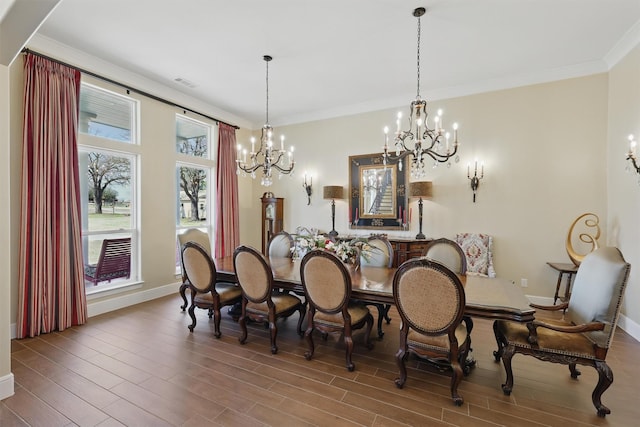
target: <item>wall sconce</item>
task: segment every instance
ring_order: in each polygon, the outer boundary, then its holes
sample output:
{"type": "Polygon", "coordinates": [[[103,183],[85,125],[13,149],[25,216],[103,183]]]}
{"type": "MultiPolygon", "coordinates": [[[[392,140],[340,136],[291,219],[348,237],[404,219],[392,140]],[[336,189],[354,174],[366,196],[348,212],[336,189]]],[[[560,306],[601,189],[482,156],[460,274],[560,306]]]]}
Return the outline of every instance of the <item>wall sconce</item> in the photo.
{"type": "Polygon", "coordinates": [[[330,236],[335,237],[339,234],[335,229],[335,199],[343,199],[343,186],[323,186],[323,199],[331,199],[332,230],[329,233],[330,236]]]}
{"type": "Polygon", "coordinates": [[[422,231],[423,207],[423,198],[432,198],[432,182],[428,181],[424,181],[422,182],[411,182],[409,188],[409,197],[415,198],[419,198],[419,232],[416,236],[416,239],[424,239],[426,238],[422,231]]]}
{"type": "MultiPolygon", "coordinates": [[[[635,169],[638,174],[640,174],[640,167],[637,162],[636,151],[637,142],[635,140],[633,135],[629,135],[628,139],[629,141],[629,153],[628,151],[626,160],[629,160],[635,169]]],[[[629,170],[631,166],[627,165],[627,170],[629,170]]]]}
{"type": "Polygon", "coordinates": [[[478,174],[478,161],[475,159],[474,172],[473,176],[470,175],[470,166],[468,163],[467,177],[470,181],[470,186],[472,190],[473,194],[473,202],[476,203],[476,194],[479,187],[480,181],[484,175],[484,164],[481,164],[481,169],[479,177],[478,174]]]}
{"type": "Polygon", "coordinates": [[[307,181],[307,176],[306,171],[304,175],[304,180],[302,185],[306,192],[308,198],[308,202],[307,205],[310,205],[312,192],[312,176],[309,176],[309,181],[307,181]]]}

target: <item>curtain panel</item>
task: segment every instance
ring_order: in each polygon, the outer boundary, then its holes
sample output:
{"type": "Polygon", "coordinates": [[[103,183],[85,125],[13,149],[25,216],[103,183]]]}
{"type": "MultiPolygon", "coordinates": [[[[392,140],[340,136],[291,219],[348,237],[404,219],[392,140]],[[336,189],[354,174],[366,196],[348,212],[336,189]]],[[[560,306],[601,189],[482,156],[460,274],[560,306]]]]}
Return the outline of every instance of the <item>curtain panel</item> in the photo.
{"type": "Polygon", "coordinates": [[[30,337],[86,323],[87,311],[84,284],[81,229],[77,135],[80,86],[80,71],[32,54],[26,54],[24,66],[24,108],[21,198],[20,253],[17,324],[16,333],[18,338],[30,337]]]}
{"type": "Polygon", "coordinates": [[[223,123],[218,124],[218,152],[216,202],[215,257],[231,256],[239,243],[238,185],[235,158],[236,139],[234,127],[223,123]]]}

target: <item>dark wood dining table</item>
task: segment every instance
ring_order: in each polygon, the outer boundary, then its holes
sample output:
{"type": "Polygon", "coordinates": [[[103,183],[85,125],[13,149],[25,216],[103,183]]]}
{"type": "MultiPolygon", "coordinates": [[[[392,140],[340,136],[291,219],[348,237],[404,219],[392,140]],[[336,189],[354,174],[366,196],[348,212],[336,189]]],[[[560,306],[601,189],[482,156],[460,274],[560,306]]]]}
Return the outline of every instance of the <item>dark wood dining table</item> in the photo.
{"type": "MultiPolygon", "coordinates": [[[[466,275],[460,277],[465,287],[466,304],[465,309],[465,314],[473,317],[508,320],[522,322],[529,322],[534,320],[535,309],[529,306],[529,302],[520,287],[507,279],[466,275]]],[[[373,303],[394,304],[392,288],[393,280],[396,268],[362,266],[357,269],[350,267],[352,283],[352,298],[373,303]]],[[[270,258],[268,261],[272,269],[274,277],[274,285],[282,289],[300,293],[304,292],[300,277],[300,260],[294,260],[290,258],[270,258]]],[[[215,259],[218,281],[236,282],[236,278],[232,256],[215,259]]]]}

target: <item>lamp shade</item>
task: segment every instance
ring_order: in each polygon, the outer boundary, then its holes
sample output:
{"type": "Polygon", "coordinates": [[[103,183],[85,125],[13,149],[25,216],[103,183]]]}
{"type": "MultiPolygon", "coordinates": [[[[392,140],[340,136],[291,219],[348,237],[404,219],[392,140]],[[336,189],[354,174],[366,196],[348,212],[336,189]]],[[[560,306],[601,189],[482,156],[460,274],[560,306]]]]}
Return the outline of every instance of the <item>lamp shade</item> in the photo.
{"type": "Polygon", "coordinates": [[[432,182],[428,181],[421,181],[419,182],[411,182],[409,188],[409,196],[413,198],[432,198],[432,182]]]}
{"type": "Polygon", "coordinates": [[[342,199],[343,197],[343,187],[341,186],[324,186],[323,189],[323,195],[324,199],[342,199]]]}

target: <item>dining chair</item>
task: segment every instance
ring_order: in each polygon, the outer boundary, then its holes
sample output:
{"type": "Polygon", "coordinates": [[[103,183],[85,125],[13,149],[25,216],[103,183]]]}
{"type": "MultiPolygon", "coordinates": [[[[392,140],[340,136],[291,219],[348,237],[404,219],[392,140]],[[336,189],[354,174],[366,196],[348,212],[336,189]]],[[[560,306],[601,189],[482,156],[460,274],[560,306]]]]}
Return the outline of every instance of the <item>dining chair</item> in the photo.
{"type": "Polygon", "coordinates": [[[252,247],[243,245],[235,249],[233,257],[234,267],[239,286],[242,290],[242,307],[239,322],[242,332],[239,340],[241,344],[245,343],[248,335],[247,326],[247,318],[257,322],[268,322],[270,332],[271,348],[272,354],[276,354],[278,349],[276,344],[277,330],[276,322],[278,318],[287,318],[297,311],[299,312],[298,329],[299,336],[303,334],[302,325],[306,308],[306,303],[296,296],[286,293],[274,292],[273,273],[264,255],[252,247]]]}
{"type": "Polygon", "coordinates": [[[500,320],[496,320],[493,325],[498,347],[494,355],[497,363],[502,358],[507,378],[502,388],[505,395],[510,395],[514,381],[512,366],[512,357],[517,353],[532,356],[540,360],[569,365],[571,378],[576,379],[580,374],[576,364],[591,366],[596,369],[599,379],[592,393],[592,401],[597,411],[598,416],[603,417],[612,411],[601,402],[601,395],[609,388],[613,381],[613,373],[605,360],[613,339],[630,270],[630,264],[626,262],[621,252],[616,247],[601,247],[585,256],[578,269],[569,301],[554,306],[530,305],[537,310],[566,311],[561,319],[548,321],[538,320],[525,324],[500,320]]]}
{"type": "Polygon", "coordinates": [[[351,300],[351,290],[352,284],[351,277],[344,263],[334,254],[328,251],[314,250],[306,254],[301,261],[300,275],[306,298],[309,305],[308,312],[308,325],[304,335],[309,347],[305,354],[306,360],[311,360],[314,354],[315,348],[313,338],[313,331],[317,329],[324,334],[335,332],[341,332],[344,336],[346,366],[349,371],[356,369],[352,360],[353,344],[352,331],[365,327],[365,346],[369,349],[374,348],[369,338],[373,324],[373,317],[366,305],[351,300]]]}
{"type": "MultiPolygon", "coordinates": [[[[366,255],[361,252],[360,259],[360,266],[367,266],[391,268],[394,261],[394,252],[393,247],[387,238],[382,236],[372,236],[367,239],[368,244],[373,247],[373,251],[369,251],[366,255]]],[[[383,318],[388,325],[391,320],[388,313],[391,306],[390,304],[372,303],[365,304],[375,306],[378,312],[377,327],[378,338],[382,339],[384,335],[382,327],[383,318]]]]}
{"type": "MultiPolygon", "coordinates": [[[[183,246],[190,241],[199,244],[205,251],[211,257],[211,246],[209,236],[207,233],[195,228],[191,228],[178,235],[179,253],[181,253],[183,246]]],[[[187,306],[186,290],[188,286],[184,268],[184,266],[181,262],[182,278],[182,282],[179,291],[180,295],[183,300],[183,305],[180,307],[184,312],[187,306]]]]}
{"type": "Polygon", "coordinates": [[[450,365],[452,372],[450,387],[451,395],[455,405],[459,406],[464,402],[457,390],[464,374],[463,368],[470,345],[470,332],[462,321],[466,302],[464,289],[459,276],[439,262],[424,258],[417,258],[406,261],[397,269],[393,280],[393,293],[395,304],[401,318],[400,343],[395,358],[401,374],[395,381],[397,387],[402,388],[407,380],[406,360],[409,354],[433,361],[450,365]]]}
{"type": "Polygon", "coordinates": [[[465,275],[467,270],[466,257],[461,247],[455,241],[445,238],[439,238],[430,242],[422,253],[423,256],[441,263],[455,273],[465,275]]]}
{"type": "Polygon", "coordinates": [[[233,305],[241,300],[241,291],[239,287],[229,283],[221,283],[216,281],[216,267],[211,257],[204,247],[193,241],[188,241],[182,246],[181,257],[186,286],[191,290],[191,302],[188,312],[193,322],[188,327],[192,333],[196,323],[195,308],[208,309],[210,319],[213,315],[214,323],[214,334],[217,339],[221,336],[220,328],[221,316],[220,309],[225,306],[233,305]]]}
{"type": "Polygon", "coordinates": [[[496,277],[496,274],[493,263],[493,237],[487,234],[477,233],[458,233],[455,239],[456,243],[461,247],[466,258],[467,270],[466,274],[490,277],[496,277]]]}
{"type": "Polygon", "coordinates": [[[275,234],[271,238],[268,243],[268,256],[271,258],[291,258],[293,254],[292,249],[294,246],[294,239],[287,231],[282,231],[275,234]]]}

